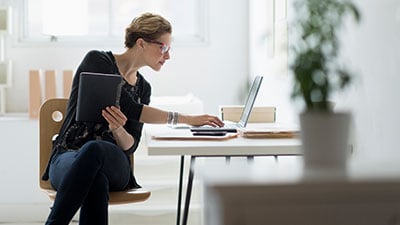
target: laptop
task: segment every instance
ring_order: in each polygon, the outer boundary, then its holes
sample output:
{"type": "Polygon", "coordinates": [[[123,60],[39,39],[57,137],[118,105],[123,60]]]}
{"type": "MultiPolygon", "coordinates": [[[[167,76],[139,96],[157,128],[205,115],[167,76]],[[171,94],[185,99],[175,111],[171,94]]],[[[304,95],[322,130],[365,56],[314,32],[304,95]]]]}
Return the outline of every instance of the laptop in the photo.
{"type": "Polygon", "coordinates": [[[119,106],[119,101],[121,92],[122,80],[121,76],[117,74],[108,74],[85,72],[81,72],[80,77],[79,86],[77,100],[76,121],[81,122],[86,122],[105,123],[106,121],[102,115],[102,110],[109,106],[119,106]]]}
{"type": "Polygon", "coordinates": [[[208,126],[192,127],[190,130],[193,132],[219,132],[217,131],[226,132],[237,132],[237,130],[241,128],[245,128],[247,124],[249,118],[255,101],[262,82],[263,78],[262,76],[256,76],[253,82],[246,100],[240,119],[237,123],[235,123],[231,121],[224,121],[225,125],[224,127],[214,127],[208,126]]]}

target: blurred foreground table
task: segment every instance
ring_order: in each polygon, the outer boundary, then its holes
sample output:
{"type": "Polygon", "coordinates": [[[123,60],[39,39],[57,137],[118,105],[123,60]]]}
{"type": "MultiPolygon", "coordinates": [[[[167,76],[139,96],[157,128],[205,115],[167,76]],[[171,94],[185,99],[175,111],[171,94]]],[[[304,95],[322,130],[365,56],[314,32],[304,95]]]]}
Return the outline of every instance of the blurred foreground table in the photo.
{"type": "Polygon", "coordinates": [[[355,225],[400,224],[400,166],[395,163],[363,163],[351,162],[346,172],[324,171],[312,171],[305,172],[301,163],[290,166],[284,166],[277,164],[273,166],[255,162],[249,165],[232,165],[223,167],[205,162],[198,166],[199,175],[204,183],[205,189],[204,209],[205,213],[205,224],[210,225],[295,225],[355,225]]]}

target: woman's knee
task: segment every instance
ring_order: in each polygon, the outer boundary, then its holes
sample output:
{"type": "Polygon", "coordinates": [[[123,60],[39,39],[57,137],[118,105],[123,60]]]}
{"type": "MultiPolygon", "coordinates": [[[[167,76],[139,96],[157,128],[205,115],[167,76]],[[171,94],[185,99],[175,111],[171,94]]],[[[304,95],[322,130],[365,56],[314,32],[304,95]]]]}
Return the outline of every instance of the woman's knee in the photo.
{"type": "Polygon", "coordinates": [[[80,151],[80,155],[83,155],[91,158],[95,158],[96,157],[104,159],[104,158],[109,159],[112,161],[120,160],[124,161],[128,160],[126,156],[120,148],[116,145],[112,143],[105,141],[89,141],[81,147],[80,151]]]}
{"type": "Polygon", "coordinates": [[[111,145],[112,144],[105,141],[92,140],[94,141],[90,141],[83,145],[80,150],[81,154],[82,155],[91,158],[98,157],[102,158],[107,155],[107,151],[109,151],[109,145],[111,145]]]}
{"type": "Polygon", "coordinates": [[[90,141],[83,145],[80,150],[79,157],[81,157],[91,159],[98,159],[102,161],[105,159],[115,160],[117,159],[121,160],[125,160],[126,156],[125,156],[120,148],[114,144],[106,141],[96,140],[94,141],[90,141]]]}

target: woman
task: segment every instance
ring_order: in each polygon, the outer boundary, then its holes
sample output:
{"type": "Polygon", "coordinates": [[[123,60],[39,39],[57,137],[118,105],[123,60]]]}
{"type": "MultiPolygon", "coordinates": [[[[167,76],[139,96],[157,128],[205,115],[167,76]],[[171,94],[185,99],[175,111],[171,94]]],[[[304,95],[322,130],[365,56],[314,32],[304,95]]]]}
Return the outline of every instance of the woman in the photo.
{"type": "Polygon", "coordinates": [[[50,179],[52,185],[57,191],[56,199],[47,220],[46,224],[68,224],[80,207],[80,219],[79,224],[94,224],[99,225],[108,224],[108,192],[140,187],[135,180],[131,169],[129,155],[134,153],[138,145],[141,135],[143,123],[185,123],[191,125],[200,125],[223,126],[222,121],[215,116],[205,115],[184,115],[173,112],[168,112],[147,106],[150,100],[151,90],[150,85],[138,71],[141,67],[148,66],[158,72],[165,62],[171,58],[169,54],[172,30],[169,22],[159,15],[146,13],[134,19],[126,30],[125,39],[126,50],[121,54],[115,54],[111,52],[91,51],[85,56],[78,68],[74,79],[66,117],[59,134],[55,141],[51,158],[47,170],[43,176],[44,180],[50,179]],[[111,106],[103,110],[102,114],[108,123],[100,124],[75,121],[79,76],[80,72],[89,72],[119,74],[123,77],[123,86],[121,94],[119,107],[111,106]]]}

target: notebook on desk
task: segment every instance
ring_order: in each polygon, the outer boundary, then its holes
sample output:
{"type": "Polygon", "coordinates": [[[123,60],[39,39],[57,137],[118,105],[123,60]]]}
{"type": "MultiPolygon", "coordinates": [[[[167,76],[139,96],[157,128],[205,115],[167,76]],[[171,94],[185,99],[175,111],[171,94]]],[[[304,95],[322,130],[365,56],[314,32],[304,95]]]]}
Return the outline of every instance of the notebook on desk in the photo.
{"type": "Polygon", "coordinates": [[[262,82],[263,78],[262,76],[256,76],[253,82],[248,95],[241,115],[240,120],[236,123],[229,121],[224,121],[225,125],[224,127],[214,127],[208,126],[192,127],[191,130],[193,132],[209,132],[218,131],[235,132],[239,129],[246,127],[248,121],[255,101],[262,82]]]}
{"type": "Polygon", "coordinates": [[[76,121],[87,122],[92,122],[101,123],[106,121],[102,116],[102,110],[109,106],[119,106],[119,100],[121,91],[122,79],[120,75],[112,74],[105,74],[97,73],[83,72],[79,75],[80,77],[79,86],[77,100],[76,121]]]}

